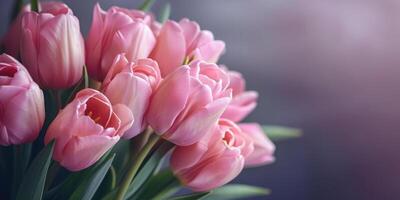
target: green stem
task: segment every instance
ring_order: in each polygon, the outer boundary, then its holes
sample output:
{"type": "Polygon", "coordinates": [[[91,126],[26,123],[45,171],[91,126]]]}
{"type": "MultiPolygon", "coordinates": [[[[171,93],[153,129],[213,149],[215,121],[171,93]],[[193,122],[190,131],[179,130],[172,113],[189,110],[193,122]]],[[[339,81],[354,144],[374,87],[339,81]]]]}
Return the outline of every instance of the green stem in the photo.
{"type": "Polygon", "coordinates": [[[127,172],[131,166],[129,166],[130,163],[134,163],[138,154],[148,141],[148,140],[151,135],[153,131],[151,128],[147,128],[141,133],[137,136],[131,139],[129,145],[129,155],[127,155],[128,158],[126,162],[125,162],[121,171],[121,176],[119,176],[118,181],[118,183],[121,183],[123,178],[124,178],[127,173],[127,172]]]}
{"type": "Polygon", "coordinates": [[[150,137],[147,144],[143,147],[142,151],[138,154],[135,161],[137,161],[130,164],[132,164],[118,189],[117,194],[115,199],[118,200],[124,200],[125,193],[126,193],[132,180],[136,174],[140,167],[142,163],[145,159],[147,155],[158,141],[160,137],[158,135],[154,134],[150,136],[150,137]]]}
{"type": "Polygon", "coordinates": [[[39,12],[39,0],[31,0],[31,11],[39,12]]]}

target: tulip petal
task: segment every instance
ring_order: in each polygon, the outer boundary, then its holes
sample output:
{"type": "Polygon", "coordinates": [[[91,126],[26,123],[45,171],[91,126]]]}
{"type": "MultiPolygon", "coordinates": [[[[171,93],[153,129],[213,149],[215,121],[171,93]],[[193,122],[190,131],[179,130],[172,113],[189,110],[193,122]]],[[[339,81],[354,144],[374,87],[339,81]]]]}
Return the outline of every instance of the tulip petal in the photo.
{"type": "Polygon", "coordinates": [[[50,20],[45,24],[41,28],[39,40],[39,50],[38,55],[39,75],[44,85],[50,85],[54,88],[64,88],[72,86],[79,81],[82,75],[82,70],[84,63],[84,43],[79,28],[79,22],[76,17],[69,15],[59,15],[50,20]]]}
{"type": "Polygon", "coordinates": [[[195,22],[188,20],[190,19],[185,18],[179,21],[180,28],[181,27],[182,28],[185,39],[186,44],[187,52],[191,52],[194,48],[194,47],[192,44],[198,36],[200,33],[200,29],[199,25],[195,22]]]}
{"type": "Polygon", "coordinates": [[[103,44],[102,40],[104,33],[105,24],[104,23],[104,17],[106,14],[101,8],[99,4],[97,2],[93,9],[92,23],[87,37],[85,41],[86,47],[86,52],[91,52],[86,54],[86,60],[89,74],[94,77],[98,77],[97,70],[98,65],[99,67],[102,50],[102,44],[103,44]]]}
{"type": "Polygon", "coordinates": [[[131,127],[134,121],[134,117],[132,113],[128,107],[122,104],[117,104],[113,106],[113,110],[115,114],[121,121],[121,125],[117,133],[116,134],[120,136],[123,136],[126,130],[127,131],[131,127]]]}
{"type": "Polygon", "coordinates": [[[199,164],[204,166],[194,171],[193,179],[187,180],[182,180],[186,186],[195,191],[208,191],[223,185],[234,179],[242,170],[244,165],[244,158],[240,155],[240,151],[236,149],[232,150],[227,149],[224,154],[219,157],[215,157],[211,159],[204,161],[203,160],[204,164],[199,164]]]}
{"type": "Polygon", "coordinates": [[[157,43],[150,57],[158,62],[162,76],[162,78],[166,76],[180,66],[181,66],[185,58],[186,49],[185,38],[182,30],[179,25],[175,22],[171,21],[167,21],[163,26],[157,39],[157,43]]]}
{"type": "Polygon", "coordinates": [[[249,167],[252,167],[271,163],[275,160],[273,154],[275,150],[275,146],[263,131],[260,125],[256,123],[241,123],[239,125],[243,132],[245,134],[251,138],[254,143],[254,148],[255,146],[253,153],[246,157],[245,161],[245,165],[249,167]]]}
{"type": "Polygon", "coordinates": [[[198,59],[213,63],[216,63],[218,60],[220,56],[225,50],[225,43],[222,41],[216,40],[218,41],[213,41],[201,46],[200,46],[195,50],[194,55],[195,59],[198,59]]]}
{"type": "Polygon", "coordinates": [[[164,134],[172,125],[180,113],[185,107],[188,98],[190,86],[189,83],[190,78],[189,75],[189,70],[190,70],[188,66],[182,66],[168,76],[164,79],[155,93],[150,104],[147,116],[147,121],[156,132],[158,134],[164,134]]]}
{"type": "Polygon", "coordinates": [[[11,144],[11,142],[9,138],[9,134],[7,130],[6,126],[4,126],[0,121],[0,145],[7,146],[11,144]]]}
{"type": "Polygon", "coordinates": [[[147,58],[152,50],[156,42],[155,37],[149,27],[142,22],[137,22],[126,25],[118,30],[113,36],[112,40],[104,51],[101,63],[101,70],[105,76],[109,70],[112,62],[116,56],[120,53],[124,53],[124,54],[128,61],[133,61],[137,59],[143,58],[147,58]]]}
{"type": "Polygon", "coordinates": [[[3,113],[5,117],[3,123],[5,124],[10,135],[9,137],[10,141],[14,144],[18,144],[29,142],[35,140],[43,124],[44,120],[44,98],[42,93],[37,85],[32,85],[26,92],[22,92],[10,99],[6,105],[5,103],[4,113],[3,113]]]}
{"type": "Polygon", "coordinates": [[[194,144],[187,146],[176,146],[171,156],[170,163],[171,167],[174,171],[179,173],[179,171],[189,168],[193,166],[202,158],[204,153],[207,152],[208,148],[208,141],[204,141],[202,140],[194,144]]]}
{"type": "Polygon", "coordinates": [[[203,108],[189,116],[188,118],[184,120],[174,132],[168,139],[178,145],[186,146],[198,141],[215,126],[218,120],[230,102],[230,98],[226,97],[225,98],[221,98],[214,101],[207,105],[203,108]]]}
{"type": "Polygon", "coordinates": [[[254,91],[248,91],[235,96],[232,100],[231,104],[227,107],[226,111],[223,113],[222,117],[225,118],[229,119],[235,122],[241,121],[244,118],[256,107],[257,103],[258,93],[254,91]]]}
{"type": "Polygon", "coordinates": [[[72,171],[78,171],[87,167],[91,165],[95,162],[106,152],[114,145],[118,142],[119,136],[112,137],[95,135],[83,137],[75,137],[69,141],[65,148],[63,152],[63,159],[59,161],[61,165],[72,171]]]}
{"type": "Polygon", "coordinates": [[[123,72],[116,75],[107,88],[104,92],[113,104],[123,104],[129,107],[132,112],[135,119],[131,128],[124,134],[124,138],[131,138],[135,136],[144,130],[145,126],[144,121],[144,115],[148,107],[149,102],[152,91],[151,87],[148,82],[136,76],[131,75],[133,74],[123,72]]]}

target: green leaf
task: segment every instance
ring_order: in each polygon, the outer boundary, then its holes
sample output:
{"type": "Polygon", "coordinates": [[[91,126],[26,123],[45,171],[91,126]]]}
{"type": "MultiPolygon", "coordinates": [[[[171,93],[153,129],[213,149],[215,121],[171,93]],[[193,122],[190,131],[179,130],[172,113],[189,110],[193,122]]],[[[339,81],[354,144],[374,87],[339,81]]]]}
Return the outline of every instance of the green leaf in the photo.
{"type": "Polygon", "coordinates": [[[12,192],[12,199],[14,199],[16,194],[25,172],[29,164],[30,160],[32,147],[32,143],[29,143],[25,144],[11,146],[13,147],[13,171],[12,192]]]}
{"type": "MultiPolygon", "coordinates": [[[[115,169],[112,164],[106,175],[104,179],[100,185],[93,199],[100,199],[105,196],[115,188],[116,184],[116,173],[115,169]]],[[[115,161],[115,157],[113,162],[114,163],[115,161]]]]}
{"type": "MultiPolygon", "coordinates": [[[[162,161],[164,157],[167,153],[173,146],[173,144],[166,142],[165,142],[146,160],[135,177],[132,182],[129,186],[128,190],[125,195],[125,199],[130,199],[141,187],[160,167],[162,163],[162,161]]],[[[117,191],[115,188],[113,191],[109,193],[104,197],[103,196],[102,200],[111,200],[115,199],[114,196],[116,195],[117,191]]]]}
{"type": "Polygon", "coordinates": [[[159,22],[162,23],[163,23],[167,20],[169,19],[171,11],[171,7],[170,3],[166,3],[162,8],[160,12],[159,18],[159,22]]]}
{"type": "Polygon", "coordinates": [[[150,10],[152,6],[155,2],[157,0],[146,0],[139,6],[139,10],[146,11],[146,12],[150,10]]]}
{"type": "Polygon", "coordinates": [[[88,88],[89,86],[89,78],[86,65],[84,65],[83,68],[83,84],[84,88],[88,88]]]}
{"type": "Polygon", "coordinates": [[[39,4],[38,0],[31,0],[31,10],[37,12],[39,11],[39,4]]]}
{"type": "Polygon", "coordinates": [[[231,184],[212,190],[210,194],[200,199],[205,200],[227,200],[245,198],[257,196],[263,196],[271,194],[269,189],[247,185],[237,184],[231,184]]]}
{"type": "Polygon", "coordinates": [[[170,143],[165,142],[159,147],[145,163],[139,171],[135,177],[130,185],[128,190],[125,196],[126,196],[127,199],[135,193],[143,184],[160,166],[161,161],[165,155],[165,154],[174,146],[170,143]]]}
{"type": "Polygon", "coordinates": [[[55,187],[50,190],[51,191],[46,192],[46,199],[59,200],[68,199],[68,198],[74,191],[78,187],[79,187],[82,180],[86,180],[90,178],[92,175],[99,167],[103,163],[108,159],[108,155],[110,154],[110,150],[102,156],[102,158],[89,168],[76,172],[70,173],[64,181],[55,187]]]}
{"type": "Polygon", "coordinates": [[[88,178],[84,179],[78,187],[70,197],[69,199],[72,200],[78,199],[83,200],[88,200],[92,199],[92,198],[103,180],[111,166],[113,160],[115,156],[115,154],[113,155],[109,155],[105,162],[99,165],[94,169],[92,174],[88,178]]]}
{"type": "Polygon", "coordinates": [[[17,194],[17,200],[24,200],[28,199],[33,200],[38,200],[42,199],[43,191],[46,179],[47,171],[49,167],[53,151],[54,145],[54,141],[53,141],[42,149],[39,153],[35,158],[32,163],[29,167],[22,181],[17,194]]]}
{"type": "Polygon", "coordinates": [[[160,200],[165,199],[172,195],[178,190],[180,186],[179,182],[170,169],[169,169],[162,171],[155,175],[150,178],[132,198],[128,198],[131,200],[138,200],[145,199],[160,200]]]}
{"type": "Polygon", "coordinates": [[[121,139],[116,145],[112,148],[111,153],[115,153],[116,155],[113,162],[113,167],[114,167],[116,172],[118,172],[117,175],[117,184],[122,178],[124,169],[128,162],[129,158],[129,152],[130,140],[121,139]]]}
{"type": "Polygon", "coordinates": [[[264,125],[263,128],[264,131],[269,138],[273,141],[285,140],[288,139],[301,137],[302,133],[301,129],[285,127],[281,126],[269,125],[264,125]]]}
{"type": "Polygon", "coordinates": [[[202,192],[200,193],[195,193],[187,195],[180,196],[168,199],[169,200],[197,200],[205,198],[206,196],[210,194],[210,192],[202,192]]]}

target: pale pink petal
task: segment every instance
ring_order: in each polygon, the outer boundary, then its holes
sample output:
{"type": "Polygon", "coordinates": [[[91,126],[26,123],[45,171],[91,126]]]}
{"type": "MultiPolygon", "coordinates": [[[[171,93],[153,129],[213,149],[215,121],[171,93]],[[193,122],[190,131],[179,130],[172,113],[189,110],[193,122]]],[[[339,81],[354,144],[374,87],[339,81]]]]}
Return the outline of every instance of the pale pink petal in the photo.
{"type": "Polygon", "coordinates": [[[93,164],[106,152],[115,144],[119,141],[119,136],[111,137],[106,136],[92,135],[93,136],[79,137],[75,137],[69,141],[65,148],[63,152],[63,159],[59,160],[60,164],[66,168],[71,171],[78,171],[83,169],[93,164]]]}
{"type": "Polygon", "coordinates": [[[113,106],[113,110],[115,114],[121,121],[121,125],[119,128],[119,129],[116,134],[120,136],[123,136],[126,130],[127,131],[131,127],[134,121],[134,117],[132,113],[128,107],[122,104],[117,104],[113,106]]]}
{"type": "Polygon", "coordinates": [[[250,167],[262,165],[271,163],[275,160],[274,156],[275,146],[263,131],[260,125],[256,123],[241,123],[243,124],[239,124],[240,128],[242,129],[243,133],[247,135],[251,138],[254,143],[254,145],[255,149],[254,149],[253,153],[246,157],[245,161],[245,165],[250,167]]]}
{"type": "Polygon", "coordinates": [[[3,119],[4,126],[5,125],[9,133],[10,141],[14,144],[19,144],[33,141],[37,137],[42,126],[43,125],[45,113],[44,112],[44,98],[42,92],[37,85],[31,85],[25,91],[20,93],[9,100],[4,106],[3,116],[8,116],[3,119]]]}
{"type": "Polygon", "coordinates": [[[208,147],[208,141],[203,142],[202,140],[194,144],[187,146],[176,146],[171,156],[170,163],[171,167],[174,171],[179,173],[179,171],[189,168],[195,165],[203,156],[206,151],[207,153],[208,147]]]}
{"type": "Polygon", "coordinates": [[[253,111],[257,104],[258,93],[254,91],[248,91],[235,96],[232,100],[231,104],[227,107],[226,111],[223,113],[222,117],[225,118],[229,119],[235,122],[241,121],[244,118],[252,111],[253,111]]]}
{"type": "Polygon", "coordinates": [[[104,92],[105,94],[110,100],[112,104],[123,104],[129,107],[133,114],[135,120],[131,128],[124,134],[123,138],[131,138],[135,136],[144,130],[145,126],[144,115],[146,110],[147,110],[151,94],[152,96],[152,91],[151,87],[148,82],[140,78],[129,73],[124,72],[116,75],[114,79],[110,83],[104,92]]]}
{"type": "Polygon", "coordinates": [[[50,20],[44,25],[41,28],[38,49],[38,58],[39,76],[42,80],[42,84],[54,88],[64,88],[72,86],[79,81],[82,75],[82,70],[84,63],[84,54],[85,56],[83,39],[80,33],[79,26],[79,22],[76,17],[69,15],[59,15],[50,20]]]}
{"type": "Polygon", "coordinates": [[[167,76],[168,74],[172,72],[177,68],[182,65],[185,58],[186,47],[185,40],[182,29],[180,27],[176,22],[171,21],[167,21],[163,26],[157,39],[157,43],[150,57],[158,62],[162,76],[163,77],[167,76]]]}
{"type": "Polygon", "coordinates": [[[176,118],[185,107],[188,97],[190,87],[189,84],[190,77],[189,76],[189,70],[190,70],[188,66],[182,66],[168,76],[164,79],[155,93],[150,104],[147,117],[147,121],[155,131],[159,134],[164,134],[173,124],[176,118]]]}
{"type": "Polygon", "coordinates": [[[224,53],[225,49],[225,43],[222,41],[216,40],[218,41],[213,41],[198,47],[193,54],[196,60],[197,59],[198,59],[213,63],[216,63],[221,55],[224,53]]]}
{"type": "Polygon", "coordinates": [[[185,38],[186,46],[187,49],[186,52],[192,52],[190,51],[194,50],[189,48],[193,48],[191,44],[193,43],[200,33],[200,29],[199,25],[195,22],[188,20],[190,19],[185,18],[181,20],[180,19],[179,24],[183,32],[185,38]]]}
{"type": "Polygon", "coordinates": [[[235,178],[242,171],[244,164],[244,158],[240,155],[240,151],[236,150],[237,149],[231,150],[227,149],[224,154],[219,157],[215,157],[214,159],[207,160],[205,165],[197,171],[193,172],[193,178],[187,180],[183,179],[182,181],[186,186],[195,191],[208,191],[215,188],[219,187],[227,183],[235,178]]]}

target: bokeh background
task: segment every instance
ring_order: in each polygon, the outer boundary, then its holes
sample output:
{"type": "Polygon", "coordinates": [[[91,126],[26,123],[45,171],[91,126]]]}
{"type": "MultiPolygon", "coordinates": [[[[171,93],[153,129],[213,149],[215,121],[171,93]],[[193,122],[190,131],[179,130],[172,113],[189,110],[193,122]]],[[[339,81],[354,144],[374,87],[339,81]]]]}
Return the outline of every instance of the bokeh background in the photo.
{"type": "MultiPolygon", "coordinates": [[[[268,187],[272,189],[271,196],[258,199],[301,200],[312,200],[400,199],[400,106],[400,1],[396,0],[214,0],[170,0],[172,7],[172,19],[178,20],[184,16],[199,22],[202,28],[212,30],[217,38],[227,42],[227,51],[220,61],[233,69],[241,71],[247,79],[247,87],[260,92],[259,107],[247,120],[268,124],[286,125],[303,129],[305,135],[301,138],[277,143],[276,161],[273,165],[247,170],[234,181],[268,187]]],[[[96,0],[65,0],[80,20],[83,33],[87,33],[91,20],[92,9],[96,0]]],[[[0,13],[0,34],[6,31],[12,0],[1,0],[0,13]]],[[[103,0],[99,3],[104,9],[114,5],[134,8],[139,4],[139,0],[103,0]]],[[[167,1],[159,0],[153,10],[157,11],[167,1]]]]}

